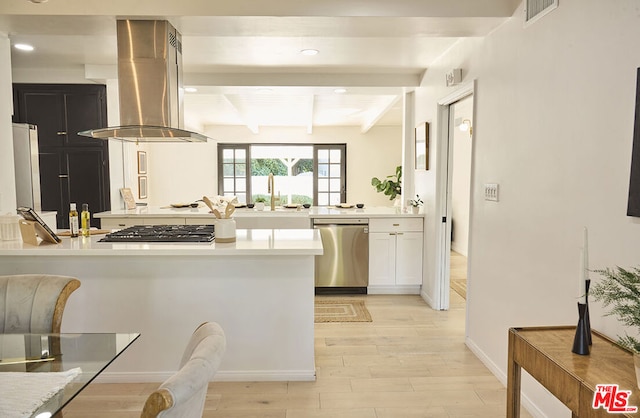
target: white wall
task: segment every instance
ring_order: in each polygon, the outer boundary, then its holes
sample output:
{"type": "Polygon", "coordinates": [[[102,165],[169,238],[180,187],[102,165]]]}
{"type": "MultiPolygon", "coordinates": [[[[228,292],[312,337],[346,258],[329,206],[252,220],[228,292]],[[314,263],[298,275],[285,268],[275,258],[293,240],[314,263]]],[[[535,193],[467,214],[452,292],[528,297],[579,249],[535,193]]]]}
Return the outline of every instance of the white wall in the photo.
{"type": "Polygon", "coordinates": [[[213,139],[205,143],[167,144],[147,144],[149,160],[149,205],[162,206],[178,202],[189,202],[206,195],[210,196],[217,194],[217,143],[347,143],[347,198],[350,203],[362,202],[369,206],[389,206],[393,203],[384,195],[376,192],[370,182],[373,176],[382,178],[395,173],[395,167],[401,164],[402,134],[402,127],[375,127],[365,134],[361,134],[358,127],[316,127],[312,135],[307,134],[305,128],[281,128],[261,127],[259,134],[255,135],[244,126],[230,127],[208,127],[203,133],[213,139]]]}
{"type": "Polygon", "coordinates": [[[4,214],[8,212],[15,214],[16,204],[15,173],[13,158],[13,141],[11,120],[12,114],[12,90],[11,67],[10,42],[9,38],[4,34],[0,33],[0,215],[4,214]]]}
{"type": "MultiPolygon", "coordinates": [[[[563,0],[557,9],[531,26],[523,28],[521,5],[512,19],[484,39],[471,39],[458,43],[427,72],[421,88],[416,92],[418,113],[435,122],[437,101],[454,90],[444,87],[444,72],[454,68],[463,68],[465,81],[477,79],[472,182],[472,205],[469,256],[468,320],[467,326],[468,344],[502,380],[506,381],[508,327],[516,326],[572,324],[577,322],[576,303],[582,226],[589,227],[590,267],[637,266],[640,243],[640,219],[626,217],[626,210],[635,102],[636,68],[640,66],[640,51],[636,45],[640,35],[640,18],[635,0],[604,2],[596,0],[563,0]],[[500,183],[500,202],[485,202],[482,197],[482,183],[500,183]]],[[[536,384],[525,379],[524,392],[538,409],[536,416],[569,417],[569,412],[536,384]]],[[[600,304],[592,304],[591,325],[613,337],[624,332],[613,317],[603,318],[600,304]]],[[[416,178],[416,190],[422,195],[435,186],[435,174],[427,172],[416,178]]]]}

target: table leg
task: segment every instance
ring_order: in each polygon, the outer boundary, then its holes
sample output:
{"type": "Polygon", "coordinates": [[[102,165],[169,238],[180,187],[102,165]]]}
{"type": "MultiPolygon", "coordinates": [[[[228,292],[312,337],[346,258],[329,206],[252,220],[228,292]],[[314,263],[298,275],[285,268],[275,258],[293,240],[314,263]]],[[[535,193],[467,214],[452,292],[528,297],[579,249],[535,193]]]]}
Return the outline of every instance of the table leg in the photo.
{"type": "Polygon", "coordinates": [[[515,346],[515,340],[516,336],[513,332],[509,331],[508,352],[508,364],[507,387],[507,411],[506,418],[520,418],[520,402],[521,380],[521,366],[515,362],[514,352],[515,346]]]}

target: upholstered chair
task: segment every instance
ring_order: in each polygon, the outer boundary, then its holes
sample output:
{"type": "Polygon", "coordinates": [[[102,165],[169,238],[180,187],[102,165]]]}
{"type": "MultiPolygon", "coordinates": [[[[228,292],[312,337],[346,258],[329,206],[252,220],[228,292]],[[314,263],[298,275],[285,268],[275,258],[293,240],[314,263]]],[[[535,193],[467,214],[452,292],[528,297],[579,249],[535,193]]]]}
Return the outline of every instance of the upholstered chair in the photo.
{"type": "Polygon", "coordinates": [[[141,418],[161,417],[166,418],[201,418],[203,413],[208,384],[217,371],[226,348],[226,339],[222,328],[216,322],[206,322],[198,327],[191,336],[183,355],[179,370],[149,396],[142,411],[141,418]]]}
{"type": "Polygon", "coordinates": [[[73,277],[39,274],[32,274],[28,275],[18,275],[0,276],[0,333],[59,333],[63,314],[67,300],[71,293],[80,287],[80,281],[73,277]]]}

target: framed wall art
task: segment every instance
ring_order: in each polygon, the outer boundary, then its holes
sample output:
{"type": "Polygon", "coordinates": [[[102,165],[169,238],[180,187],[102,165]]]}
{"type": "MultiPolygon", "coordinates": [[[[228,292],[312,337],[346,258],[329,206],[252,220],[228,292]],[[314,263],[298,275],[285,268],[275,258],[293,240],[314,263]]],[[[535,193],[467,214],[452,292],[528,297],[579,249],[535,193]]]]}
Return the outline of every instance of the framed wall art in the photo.
{"type": "Polygon", "coordinates": [[[417,170],[421,169],[425,170],[429,170],[429,122],[423,122],[418,125],[415,129],[415,169],[417,170]]]}
{"type": "Polygon", "coordinates": [[[147,176],[139,176],[138,179],[138,191],[139,199],[146,199],[147,197],[147,176]]]}
{"type": "Polygon", "coordinates": [[[139,151],[137,152],[138,162],[138,174],[147,174],[147,156],[145,151],[139,151]]]}

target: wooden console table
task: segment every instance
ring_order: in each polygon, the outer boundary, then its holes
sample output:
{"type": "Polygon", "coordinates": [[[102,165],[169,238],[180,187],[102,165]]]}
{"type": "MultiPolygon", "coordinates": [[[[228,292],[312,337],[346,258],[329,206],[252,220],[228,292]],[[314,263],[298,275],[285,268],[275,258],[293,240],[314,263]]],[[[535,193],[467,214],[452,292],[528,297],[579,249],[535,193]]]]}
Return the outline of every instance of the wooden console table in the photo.
{"type": "Polygon", "coordinates": [[[597,384],[618,384],[620,390],[631,390],[628,405],[640,407],[640,391],[637,386],[632,353],[618,345],[610,339],[596,331],[592,331],[592,343],[590,355],[579,355],[572,353],[575,326],[551,327],[510,328],[509,332],[508,356],[507,418],[519,418],[520,411],[521,368],[525,370],[571,410],[573,418],[609,417],[613,416],[624,417],[640,417],[640,412],[611,414],[602,408],[596,409],[592,407],[594,392],[597,384]]]}

